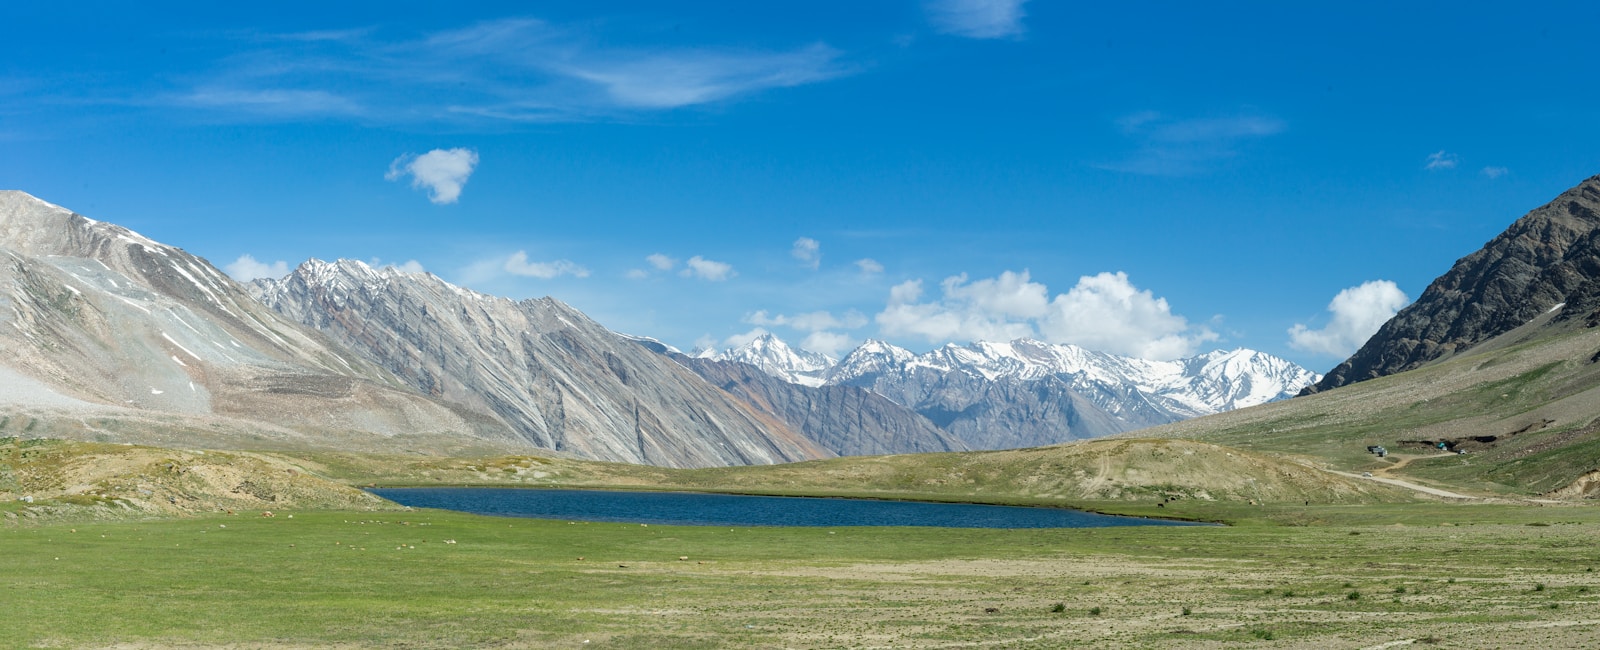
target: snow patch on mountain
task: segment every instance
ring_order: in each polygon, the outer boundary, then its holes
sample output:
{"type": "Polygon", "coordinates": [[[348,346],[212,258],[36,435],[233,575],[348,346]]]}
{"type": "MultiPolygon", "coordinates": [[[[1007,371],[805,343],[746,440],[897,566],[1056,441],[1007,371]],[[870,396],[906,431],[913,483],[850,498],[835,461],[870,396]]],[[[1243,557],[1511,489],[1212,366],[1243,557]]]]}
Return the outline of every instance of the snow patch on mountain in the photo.
{"type": "Polygon", "coordinates": [[[836,364],[837,360],[822,354],[792,347],[768,332],[742,345],[718,352],[712,349],[695,350],[691,357],[745,363],[756,367],[767,374],[792,383],[817,388],[827,383],[824,374],[836,364]]]}

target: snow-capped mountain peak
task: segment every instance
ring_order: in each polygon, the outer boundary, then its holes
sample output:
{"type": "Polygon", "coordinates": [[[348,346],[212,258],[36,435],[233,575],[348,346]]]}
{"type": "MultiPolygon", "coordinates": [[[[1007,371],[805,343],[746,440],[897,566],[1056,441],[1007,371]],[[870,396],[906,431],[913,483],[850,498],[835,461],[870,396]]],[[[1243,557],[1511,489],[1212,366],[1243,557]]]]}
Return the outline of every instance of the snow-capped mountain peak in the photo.
{"type": "Polygon", "coordinates": [[[745,363],[756,367],[766,373],[792,383],[815,387],[825,384],[823,373],[836,364],[837,360],[819,353],[793,348],[774,335],[767,333],[759,336],[742,345],[718,353],[708,350],[700,350],[694,356],[701,358],[745,363]]]}

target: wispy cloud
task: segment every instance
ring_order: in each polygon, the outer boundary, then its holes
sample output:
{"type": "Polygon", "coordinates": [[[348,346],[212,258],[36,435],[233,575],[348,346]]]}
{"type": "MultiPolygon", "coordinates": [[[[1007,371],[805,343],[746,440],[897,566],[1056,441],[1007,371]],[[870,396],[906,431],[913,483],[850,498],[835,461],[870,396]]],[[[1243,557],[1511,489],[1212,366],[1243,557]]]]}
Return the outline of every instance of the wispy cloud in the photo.
{"type": "Polygon", "coordinates": [[[323,90],[251,89],[209,86],[197,88],[186,94],[174,98],[173,102],[183,106],[202,109],[223,109],[252,116],[279,119],[294,119],[328,117],[352,117],[361,115],[365,109],[355,100],[323,90]]]}
{"type": "Polygon", "coordinates": [[[807,237],[800,237],[793,244],[791,255],[807,267],[814,270],[819,268],[821,259],[820,244],[817,240],[807,237]]]}
{"type": "Polygon", "coordinates": [[[700,256],[693,256],[685,262],[685,268],[679,273],[685,277],[692,277],[712,281],[725,281],[737,275],[731,264],[706,259],[700,256]]]}
{"type": "Polygon", "coordinates": [[[870,258],[863,258],[854,263],[863,275],[873,275],[882,273],[885,269],[883,265],[875,260],[870,258]]]}
{"type": "Polygon", "coordinates": [[[1021,20],[1026,16],[1023,7],[1027,0],[928,0],[924,5],[931,23],[939,32],[971,38],[984,39],[1018,37],[1025,31],[1021,20]]]}
{"type": "Polygon", "coordinates": [[[646,257],[646,261],[654,268],[661,271],[667,271],[672,269],[677,265],[677,260],[660,253],[655,253],[646,257]]]}
{"type": "Polygon", "coordinates": [[[1459,160],[1455,154],[1448,153],[1443,150],[1428,155],[1424,169],[1431,171],[1453,169],[1458,166],[1459,160]]]}
{"type": "Polygon", "coordinates": [[[654,109],[668,109],[714,102],[767,89],[797,86],[829,79],[844,72],[835,62],[842,53],[823,44],[814,44],[792,52],[725,52],[698,50],[657,53],[628,53],[606,55],[605,59],[575,63],[561,70],[570,76],[600,85],[608,97],[621,106],[654,109]]]}
{"type": "Polygon", "coordinates": [[[385,180],[396,181],[410,175],[412,188],[427,189],[431,203],[443,205],[457,202],[465,184],[479,162],[478,154],[473,150],[462,148],[454,148],[448,150],[436,149],[421,155],[404,154],[394,160],[385,176],[385,180]]]}
{"type": "Polygon", "coordinates": [[[1281,133],[1287,126],[1282,120],[1268,115],[1254,114],[1196,118],[1170,118],[1154,111],[1144,111],[1119,118],[1115,123],[1122,132],[1137,144],[1136,150],[1124,160],[1098,166],[1110,170],[1157,176],[1182,176],[1206,172],[1219,162],[1238,156],[1242,148],[1250,142],[1281,133]]]}
{"type": "Polygon", "coordinates": [[[1506,175],[1509,173],[1509,168],[1498,166],[1488,166],[1481,169],[1481,174],[1490,179],[1497,179],[1506,175]]]}
{"type": "Polygon", "coordinates": [[[579,28],[566,28],[531,18],[505,18],[406,39],[386,39],[380,29],[356,29],[233,37],[244,48],[217,61],[213,70],[186,75],[198,80],[190,89],[161,97],[157,102],[245,119],[289,119],[355,117],[380,122],[458,121],[463,120],[526,121],[583,120],[638,111],[667,110],[730,100],[765,90],[816,83],[850,73],[839,51],[821,42],[788,49],[693,47],[623,48],[596,44],[605,41],[579,28]]]}
{"type": "Polygon", "coordinates": [[[854,329],[864,326],[869,322],[866,316],[855,310],[849,310],[838,316],[826,310],[813,312],[796,314],[792,316],[781,314],[771,315],[764,309],[747,315],[743,320],[747,323],[766,327],[781,326],[811,332],[832,329],[854,329]]]}

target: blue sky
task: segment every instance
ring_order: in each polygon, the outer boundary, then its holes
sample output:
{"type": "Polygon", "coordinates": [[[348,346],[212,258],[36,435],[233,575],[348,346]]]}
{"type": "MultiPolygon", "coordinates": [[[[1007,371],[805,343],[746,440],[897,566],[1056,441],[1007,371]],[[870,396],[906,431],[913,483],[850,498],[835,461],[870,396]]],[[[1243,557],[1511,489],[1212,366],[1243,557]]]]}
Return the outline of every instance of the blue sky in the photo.
{"type": "Polygon", "coordinates": [[[1073,3],[972,0],[758,3],[592,1],[564,3],[275,3],[270,11],[208,3],[6,3],[0,16],[10,28],[0,47],[0,183],[200,254],[239,276],[279,272],[313,256],[419,267],[476,290],[519,298],[554,295],[619,331],[653,336],[680,347],[736,341],[758,328],[832,354],[877,337],[920,351],[948,342],[1025,336],[1165,359],[1215,348],[1255,347],[1325,371],[1428,282],[1525,213],[1600,170],[1600,109],[1590,32],[1600,13],[1593,3],[1539,3],[1531,8],[1469,3],[1073,3]]]}

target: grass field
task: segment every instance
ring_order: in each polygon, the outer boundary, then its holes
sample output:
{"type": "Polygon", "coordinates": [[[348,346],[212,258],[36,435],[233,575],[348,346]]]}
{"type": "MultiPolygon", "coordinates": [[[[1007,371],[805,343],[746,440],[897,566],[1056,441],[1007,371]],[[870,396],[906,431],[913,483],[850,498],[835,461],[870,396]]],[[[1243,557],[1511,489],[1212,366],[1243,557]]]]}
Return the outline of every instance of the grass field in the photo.
{"type": "Polygon", "coordinates": [[[898,528],[703,528],[497,519],[432,511],[251,513],[142,521],[58,523],[0,528],[0,647],[135,648],[177,647],[638,648],[788,647],[1366,647],[1402,640],[1439,641],[1446,647],[1590,647],[1600,634],[1600,510],[1593,508],[1431,504],[1261,508],[1248,526],[1004,531],[898,528]]]}

